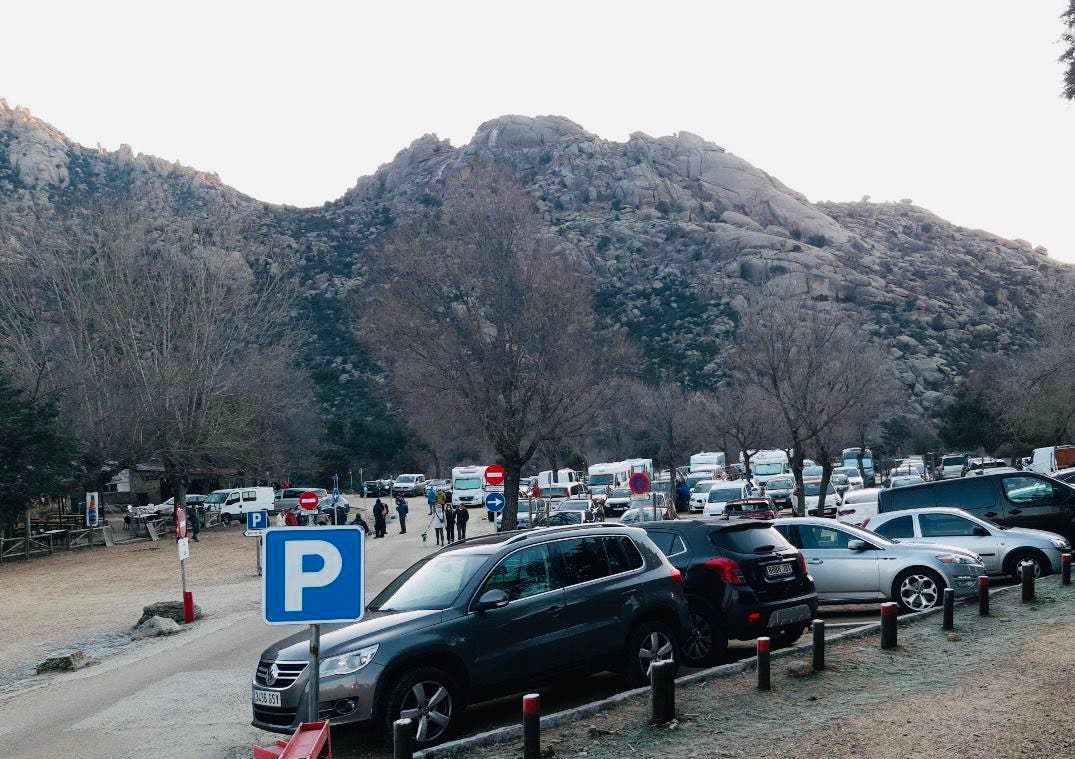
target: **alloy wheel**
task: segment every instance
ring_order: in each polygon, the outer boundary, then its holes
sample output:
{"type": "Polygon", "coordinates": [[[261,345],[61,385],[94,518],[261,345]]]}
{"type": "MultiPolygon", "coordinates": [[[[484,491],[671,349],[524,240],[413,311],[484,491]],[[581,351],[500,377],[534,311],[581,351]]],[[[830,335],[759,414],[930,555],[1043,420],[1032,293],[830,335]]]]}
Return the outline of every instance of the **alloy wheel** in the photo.
{"type": "Polygon", "coordinates": [[[684,650],[685,657],[692,661],[699,661],[708,656],[712,648],[712,628],[704,615],[692,612],[690,618],[692,627],[685,643],[684,650]]]}
{"type": "Polygon", "coordinates": [[[422,681],[414,685],[404,698],[399,717],[411,719],[415,730],[415,738],[420,744],[435,741],[444,735],[451,722],[453,705],[451,695],[447,687],[435,681],[422,681]]]}
{"type": "Polygon", "coordinates": [[[900,595],[905,607],[917,611],[931,608],[935,606],[939,600],[940,592],[936,583],[932,578],[924,574],[914,574],[906,577],[900,587],[900,595]]]}
{"type": "Polygon", "coordinates": [[[648,678],[653,662],[672,660],[674,655],[674,647],[670,638],[661,631],[653,631],[643,640],[638,653],[641,668],[648,678]]]}

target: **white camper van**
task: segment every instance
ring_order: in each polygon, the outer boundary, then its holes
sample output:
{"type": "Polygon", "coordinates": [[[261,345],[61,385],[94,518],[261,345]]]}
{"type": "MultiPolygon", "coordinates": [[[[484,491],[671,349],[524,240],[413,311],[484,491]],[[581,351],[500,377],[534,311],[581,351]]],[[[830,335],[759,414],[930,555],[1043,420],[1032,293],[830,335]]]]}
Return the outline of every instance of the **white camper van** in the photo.
{"type": "Polygon", "coordinates": [[[233,521],[245,521],[245,513],[265,510],[271,515],[275,514],[274,498],[275,494],[272,487],[259,486],[214,490],[203,503],[206,507],[218,510],[224,523],[229,524],[233,521]]]}
{"type": "Polygon", "coordinates": [[[752,454],[750,461],[751,479],[754,486],[759,486],[765,484],[771,479],[787,473],[790,469],[787,453],[782,450],[758,450],[752,454]]]}
{"type": "Polygon", "coordinates": [[[614,488],[626,485],[631,473],[629,463],[625,461],[595,464],[588,467],[588,476],[587,485],[592,493],[602,493],[606,487],[614,488]]]}
{"type": "Polygon", "coordinates": [[[485,484],[484,477],[487,466],[463,466],[453,468],[451,481],[452,499],[452,505],[457,506],[471,507],[483,505],[485,497],[485,484]]]}
{"type": "Polygon", "coordinates": [[[726,463],[726,457],[724,452],[700,452],[691,456],[690,461],[690,473],[699,473],[707,471],[715,473],[722,473],[726,463]]]}

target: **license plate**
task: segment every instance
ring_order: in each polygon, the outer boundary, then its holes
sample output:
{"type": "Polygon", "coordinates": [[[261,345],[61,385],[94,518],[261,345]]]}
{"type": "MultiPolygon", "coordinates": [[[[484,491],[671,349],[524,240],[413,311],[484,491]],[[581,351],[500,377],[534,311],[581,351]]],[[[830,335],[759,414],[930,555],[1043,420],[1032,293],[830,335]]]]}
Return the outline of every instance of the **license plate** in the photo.
{"type": "Polygon", "coordinates": [[[253,703],[256,705],[274,707],[281,707],[281,696],[280,692],[255,689],[253,691],[253,703]]]}
{"type": "Polygon", "coordinates": [[[767,577],[772,578],[789,576],[793,574],[793,569],[791,564],[787,563],[782,563],[780,564],[773,564],[765,566],[765,573],[767,577]]]}
{"type": "Polygon", "coordinates": [[[779,627],[790,624],[807,620],[810,616],[810,607],[806,605],[800,605],[783,609],[779,609],[771,614],[769,621],[769,627],[779,627]]]}

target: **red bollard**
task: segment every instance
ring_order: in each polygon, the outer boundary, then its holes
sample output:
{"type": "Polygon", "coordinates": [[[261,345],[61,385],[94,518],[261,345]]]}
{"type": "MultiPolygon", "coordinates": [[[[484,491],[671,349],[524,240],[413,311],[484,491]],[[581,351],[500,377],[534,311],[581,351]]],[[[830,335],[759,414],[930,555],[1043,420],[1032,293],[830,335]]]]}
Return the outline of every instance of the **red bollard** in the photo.
{"type": "Polygon", "coordinates": [[[882,649],[892,649],[897,647],[897,626],[898,604],[894,602],[881,603],[880,616],[881,614],[881,637],[880,644],[882,649]]]}
{"type": "Polygon", "coordinates": [[[540,759],[541,754],[540,747],[540,694],[528,694],[523,697],[523,725],[524,759],[540,759]]]}
{"type": "Polygon", "coordinates": [[[988,576],[982,574],[978,579],[979,616],[989,616],[990,612],[990,594],[989,596],[990,581],[988,576]]]}
{"type": "Polygon", "coordinates": [[[1062,585],[1071,585],[1071,563],[1072,557],[1071,553],[1065,553],[1061,555],[1062,565],[1062,585]]]}
{"type": "Polygon", "coordinates": [[[771,689],[771,639],[768,637],[759,637],[757,640],[757,684],[758,689],[767,691],[771,689]]]}
{"type": "Polygon", "coordinates": [[[191,624],[194,620],[194,605],[192,592],[188,591],[184,591],[183,596],[183,608],[184,624],[191,624]]]}

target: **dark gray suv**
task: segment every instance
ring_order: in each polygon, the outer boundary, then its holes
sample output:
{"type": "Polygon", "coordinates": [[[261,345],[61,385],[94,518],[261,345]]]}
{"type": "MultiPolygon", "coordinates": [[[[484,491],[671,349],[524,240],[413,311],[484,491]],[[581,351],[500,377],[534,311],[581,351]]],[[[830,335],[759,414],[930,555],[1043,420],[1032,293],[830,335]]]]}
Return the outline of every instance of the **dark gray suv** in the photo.
{"type": "MultiPolygon", "coordinates": [[[[500,533],[454,544],[410,566],[369,604],[364,620],[323,635],[320,675],[320,717],[336,724],[370,722],[389,736],[392,722],[402,716],[414,719],[417,745],[428,745],[446,738],[468,704],[528,689],[548,680],[609,670],[620,671],[634,684],[645,683],[652,661],[679,658],[679,645],[690,625],[680,574],[641,530],[609,523],[500,533]]],[[[253,726],[272,731],[291,732],[305,719],[309,658],[307,633],[283,640],[263,652],[253,680],[253,726]]]]}

